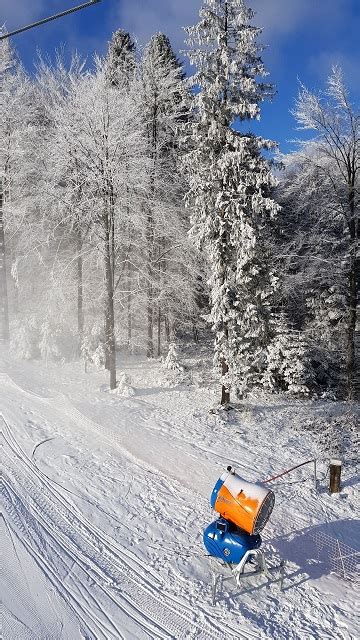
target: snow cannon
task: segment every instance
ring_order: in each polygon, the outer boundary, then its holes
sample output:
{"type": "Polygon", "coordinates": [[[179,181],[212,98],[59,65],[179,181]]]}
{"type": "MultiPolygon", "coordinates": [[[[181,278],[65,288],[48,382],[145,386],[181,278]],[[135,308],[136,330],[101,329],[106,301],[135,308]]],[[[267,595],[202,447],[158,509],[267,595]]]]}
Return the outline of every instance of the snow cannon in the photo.
{"type": "Polygon", "coordinates": [[[261,539],[260,535],[251,535],[239,529],[236,525],[221,517],[212,523],[205,529],[203,537],[205,547],[210,555],[221,559],[228,563],[239,563],[247,552],[254,549],[258,549],[261,545],[261,539]]]}
{"type": "Polygon", "coordinates": [[[245,532],[253,536],[258,535],[264,528],[270,516],[274,506],[275,498],[274,493],[269,489],[260,484],[248,482],[242,478],[229,466],[226,472],[224,472],[216,483],[212,493],[210,502],[213,509],[219,513],[224,519],[231,522],[245,532]]]}

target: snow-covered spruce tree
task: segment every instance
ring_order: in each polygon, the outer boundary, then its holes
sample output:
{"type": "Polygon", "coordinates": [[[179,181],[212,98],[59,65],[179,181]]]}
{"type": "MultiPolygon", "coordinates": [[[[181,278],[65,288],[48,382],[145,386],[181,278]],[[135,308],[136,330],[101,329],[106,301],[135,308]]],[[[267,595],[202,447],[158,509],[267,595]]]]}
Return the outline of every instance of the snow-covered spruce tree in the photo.
{"type": "Polygon", "coordinates": [[[149,145],[150,170],[146,214],[146,247],[147,347],[148,358],[154,356],[154,326],[157,326],[157,354],[160,355],[161,345],[161,323],[170,324],[172,312],[172,301],[178,301],[177,312],[182,315],[186,309],[190,317],[195,305],[194,286],[187,286],[197,275],[190,270],[194,262],[191,248],[187,238],[187,223],[183,203],[183,196],[185,192],[185,182],[178,165],[178,127],[187,114],[189,97],[183,81],[183,70],[172,49],[168,37],[160,33],[153,37],[145,50],[141,65],[143,111],[149,145]],[[181,285],[181,295],[179,300],[179,289],[181,285]]]}
{"type": "Polygon", "coordinates": [[[311,363],[309,355],[309,347],[306,343],[303,334],[299,331],[289,327],[289,322],[286,316],[283,312],[279,312],[271,317],[270,323],[272,335],[272,338],[266,350],[266,367],[262,381],[263,385],[274,391],[281,390],[299,396],[308,396],[313,386],[313,375],[311,363]]]}
{"type": "Polygon", "coordinates": [[[250,24],[254,14],[241,0],[205,0],[198,24],[186,29],[188,33],[187,45],[195,47],[187,52],[190,62],[198,68],[191,82],[197,89],[194,99],[195,120],[187,129],[187,140],[190,150],[184,158],[190,184],[186,201],[192,212],[192,234],[207,251],[211,272],[211,322],[215,337],[215,365],[221,367],[222,379],[221,404],[229,404],[231,386],[242,396],[260,381],[265,362],[265,351],[268,341],[269,302],[274,282],[268,266],[262,240],[269,219],[277,214],[278,207],[271,197],[271,189],[276,184],[269,165],[260,152],[274,148],[274,143],[252,134],[243,132],[243,122],[259,118],[261,101],[271,95],[271,86],[258,81],[257,77],[267,75],[259,54],[261,49],[256,40],[261,31],[250,24]]]}
{"type": "Polygon", "coordinates": [[[168,349],[168,353],[166,357],[163,362],[163,365],[165,369],[171,370],[179,372],[183,372],[184,368],[180,365],[178,353],[177,346],[175,342],[170,342],[168,349]]]}
{"type": "Polygon", "coordinates": [[[111,83],[116,86],[121,88],[128,87],[130,82],[136,71],[136,46],[129,33],[119,28],[113,35],[108,47],[107,59],[108,71],[108,76],[111,83]]]}

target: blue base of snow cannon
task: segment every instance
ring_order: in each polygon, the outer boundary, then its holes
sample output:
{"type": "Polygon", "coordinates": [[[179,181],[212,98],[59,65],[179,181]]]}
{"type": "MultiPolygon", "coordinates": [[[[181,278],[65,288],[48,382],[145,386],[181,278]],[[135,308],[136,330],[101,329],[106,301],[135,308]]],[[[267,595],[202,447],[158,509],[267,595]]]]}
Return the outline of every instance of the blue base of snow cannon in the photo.
{"type": "Polygon", "coordinates": [[[262,541],[260,535],[251,535],[243,531],[224,518],[220,518],[208,526],[205,530],[203,536],[204,545],[210,555],[229,563],[239,563],[247,551],[259,548],[262,541]]]}

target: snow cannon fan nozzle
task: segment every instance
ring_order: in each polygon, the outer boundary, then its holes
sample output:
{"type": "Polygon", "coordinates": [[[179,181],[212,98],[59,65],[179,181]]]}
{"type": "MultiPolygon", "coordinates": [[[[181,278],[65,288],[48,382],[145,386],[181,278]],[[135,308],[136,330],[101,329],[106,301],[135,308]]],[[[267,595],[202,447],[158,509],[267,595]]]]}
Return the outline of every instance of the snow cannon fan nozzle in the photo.
{"type": "Polygon", "coordinates": [[[274,506],[275,497],[272,491],[260,484],[249,482],[240,477],[232,467],[228,466],[226,471],[221,475],[212,492],[210,502],[213,509],[218,512],[221,517],[206,528],[204,532],[204,544],[210,555],[220,558],[228,562],[239,562],[247,551],[260,548],[261,542],[260,533],[266,525],[274,506]]]}

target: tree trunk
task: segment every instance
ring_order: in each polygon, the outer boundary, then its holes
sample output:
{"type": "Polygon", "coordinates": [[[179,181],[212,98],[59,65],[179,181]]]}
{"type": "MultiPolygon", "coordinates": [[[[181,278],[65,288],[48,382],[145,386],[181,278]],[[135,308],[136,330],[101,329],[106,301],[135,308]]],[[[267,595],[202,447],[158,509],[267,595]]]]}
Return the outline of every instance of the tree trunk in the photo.
{"type": "MultiPolygon", "coordinates": [[[[226,385],[222,384],[221,397],[221,405],[225,406],[229,405],[230,401],[230,393],[226,385]]],[[[228,373],[229,369],[228,365],[223,357],[221,364],[222,371],[222,375],[223,377],[228,373]]]]}
{"type": "Polygon", "coordinates": [[[347,339],[346,366],[347,390],[347,396],[349,400],[353,400],[354,392],[355,348],[356,323],[357,317],[357,294],[358,284],[357,280],[359,272],[359,261],[357,253],[358,243],[358,231],[355,219],[355,173],[351,178],[350,182],[349,197],[349,205],[351,217],[350,222],[350,240],[351,244],[350,255],[349,287],[347,339]]]}
{"type": "Polygon", "coordinates": [[[342,465],[341,460],[334,459],[330,461],[330,472],[329,489],[331,494],[340,492],[340,488],[341,474],[342,465]]]}
{"type": "Polygon", "coordinates": [[[104,365],[106,370],[110,372],[110,358],[108,344],[107,340],[108,340],[109,331],[108,318],[108,314],[106,310],[105,311],[104,323],[105,343],[105,363],[104,365]]]}
{"type": "Polygon", "coordinates": [[[84,335],[84,321],[83,298],[83,270],[82,247],[82,240],[81,231],[78,224],[76,229],[77,237],[77,311],[78,333],[79,351],[79,355],[81,355],[81,351],[84,335]]]}
{"type": "Polygon", "coordinates": [[[6,272],[6,261],[5,240],[3,216],[3,205],[4,199],[3,184],[3,180],[0,178],[0,337],[3,341],[8,342],[10,338],[9,322],[8,303],[7,279],[6,272]]]}
{"type": "Polygon", "coordinates": [[[166,341],[169,345],[170,341],[170,324],[168,314],[167,315],[166,313],[164,323],[165,321],[165,335],[166,341]]]}
{"type": "Polygon", "coordinates": [[[127,286],[128,290],[127,301],[127,322],[128,344],[128,349],[131,353],[132,345],[132,297],[131,290],[132,284],[131,271],[131,267],[129,262],[127,268],[128,273],[127,276],[127,286]]]}
{"type": "Polygon", "coordinates": [[[157,318],[157,354],[159,358],[161,355],[161,307],[159,303],[158,307],[157,318]]]}
{"type": "MultiPolygon", "coordinates": [[[[161,297],[162,269],[163,267],[165,275],[165,260],[161,260],[161,255],[165,250],[165,243],[163,239],[160,239],[158,243],[159,244],[158,249],[158,297],[157,320],[157,356],[160,357],[161,355],[161,314],[162,316],[161,301],[160,303],[161,297]]],[[[164,274],[164,278],[166,281],[166,277],[164,274]]]]}
{"type": "Polygon", "coordinates": [[[149,283],[147,291],[148,298],[147,309],[147,357],[151,359],[154,355],[153,332],[153,317],[152,294],[152,287],[149,283]]]}
{"type": "Polygon", "coordinates": [[[347,395],[349,400],[352,400],[354,395],[354,386],[355,354],[355,337],[356,327],[357,305],[357,283],[356,272],[357,260],[356,256],[352,256],[349,278],[349,309],[347,339],[347,355],[346,359],[347,383],[347,395]]]}
{"type": "Polygon", "coordinates": [[[153,253],[153,241],[154,237],[153,220],[151,212],[149,212],[147,218],[147,255],[148,262],[147,269],[148,273],[147,294],[147,357],[151,359],[154,355],[153,330],[153,318],[154,314],[153,305],[153,267],[152,263],[153,253]]]}
{"type": "Polygon", "coordinates": [[[110,374],[110,389],[115,389],[117,384],[116,377],[116,356],[115,333],[114,310],[114,284],[112,268],[113,264],[112,247],[112,236],[110,220],[109,221],[110,216],[108,213],[104,216],[105,238],[105,269],[106,293],[105,316],[106,344],[106,352],[108,355],[108,363],[110,374]]]}
{"type": "Polygon", "coordinates": [[[150,206],[147,217],[147,231],[148,269],[147,304],[147,357],[152,358],[154,354],[153,327],[154,314],[153,303],[153,280],[154,234],[154,219],[151,207],[155,192],[155,179],[157,163],[157,113],[158,109],[157,100],[157,95],[155,92],[151,124],[149,131],[149,139],[151,147],[151,153],[153,164],[151,179],[150,194],[150,206]]]}

